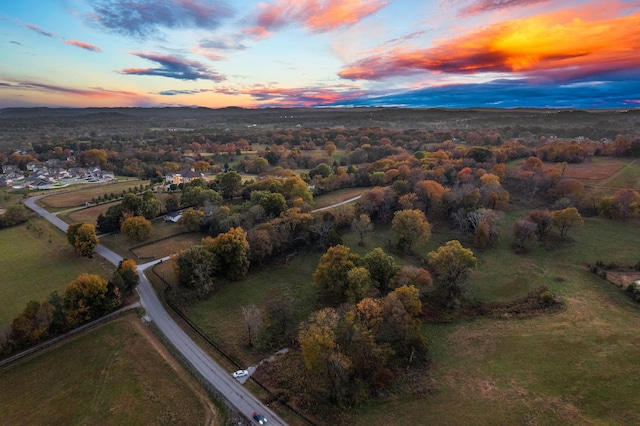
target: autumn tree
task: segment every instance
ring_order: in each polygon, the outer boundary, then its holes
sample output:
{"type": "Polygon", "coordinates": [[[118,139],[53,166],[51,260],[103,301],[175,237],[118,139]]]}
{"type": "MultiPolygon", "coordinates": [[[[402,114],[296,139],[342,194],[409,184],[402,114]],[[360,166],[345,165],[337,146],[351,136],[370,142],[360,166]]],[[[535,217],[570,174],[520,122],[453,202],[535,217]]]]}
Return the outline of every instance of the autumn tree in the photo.
{"type": "Polygon", "coordinates": [[[527,249],[529,243],[535,241],[537,238],[538,231],[537,226],[534,222],[528,220],[522,219],[523,220],[516,221],[513,228],[514,232],[516,246],[521,249],[527,249]]]}
{"type": "Polygon", "coordinates": [[[569,230],[573,228],[580,227],[585,223],[577,209],[573,207],[569,207],[561,210],[556,210],[552,212],[553,220],[553,224],[559,231],[561,236],[566,235],[569,230]]]}
{"type": "Polygon", "coordinates": [[[345,299],[346,291],[349,285],[348,272],[355,267],[360,264],[360,258],[357,254],[351,253],[349,247],[342,245],[337,245],[330,248],[323,254],[313,275],[314,283],[323,290],[328,297],[334,300],[340,301],[345,299]]]}
{"type": "Polygon", "coordinates": [[[526,220],[535,224],[536,226],[536,233],[537,237],[540,241],[544,241],[549,234],[552,228],[553,224],[553,216],[549,210],[533,210],[528,213],[526,220]]]}
{"type": "Polygon", "coordinates": [[[471,250],[463,247],[458,240],[451,240],[437,250],[427,254],[427,264],[434,278],[437,289],[442,293],[445,302],[447,306],[451,307],[460,302],[466,297],[466,291],[465,282],[473,269],[477,268],[477,260],[474,256],[471,250]]]}
{"type": "Polygon", "coordinates": [[[348,302],[352,303],[356,303],[368,295],[371,285],[371,277],[369,272],[366,267],[357,266],[347,271],[347,287],[345,290],[345,295],[348,302]]]}
{"type": "Polygon", "coordinates": [[[150,236],[151,232],[152,226],[151,222],[143,216],[133,216],[135,217],[130,217],[124,220],[121,225],[121,230],[122,234],[132,240],[138,241],[142,241],[146,239],[150,236]]]}
{"type": "Polygon", "coordinates": [[[364,236],[373,230],[373,225],[370,219],[368,214],[362,213],[354,220],[351,225],[351,229],[359,235],[360,239],[358,244],[361,246],[364,246],[364,236]]]}
{"type": "Polygon", "coordinates": [[[83,323],[97,318],[115,309],[120,303],[119,296],[109,298],[107,282],[98,275],[85,273],[80,275],[67,286],[64,295],[64,303],[69,323],[75,325],[83,323]]]}
{"type": "Polygon", "coordinates": [[[619,215],[623,219],[625,219],[640,211],[640,195],[637,191],[630,189],[618,189],[614,195],[612,201],[619,215]]]}
{"type": "Polygon", "coordinates": [[[135,288],[139,283],[140,278],[138,272],[136,262],[132,259],[124,259],[120,261],[118,266],[114,274],[118,276],[120,285],[119,287],[121,295],[125,296],[131,294],[135,288]]]}
{"type": "Polygon", "coordinates": [[[67,239],[74,247],[77,253],[85,257],[92,257],[95,249],[99,242],[94,225],[83,223],[76,223],[69,226],[67,230],[67,239]]]}
{"type": "Polygon", "coordinates": [[[394,242],[399,249],[406,250],[411,250],[411,246],[415,243],[421,243],[427,241],[431,234],[431,227],[424,214],[421,210],[414,209],[412,210],[403,210],[396,212],[392,221],[392,231],[394,242]]]}
{"type": "Polygon", "coordinates": [[[250,263],[248,256],[249,252],[249,245],[246,232],[240,227],[233,227],[228,232],[219,234],[216,238],[206,237],[203,241],[203,245],[209,250],[216,255],[219,260],[220,269],[226,277],[232,280],[240,280],[245,277],[248,271],[250,263]]]}

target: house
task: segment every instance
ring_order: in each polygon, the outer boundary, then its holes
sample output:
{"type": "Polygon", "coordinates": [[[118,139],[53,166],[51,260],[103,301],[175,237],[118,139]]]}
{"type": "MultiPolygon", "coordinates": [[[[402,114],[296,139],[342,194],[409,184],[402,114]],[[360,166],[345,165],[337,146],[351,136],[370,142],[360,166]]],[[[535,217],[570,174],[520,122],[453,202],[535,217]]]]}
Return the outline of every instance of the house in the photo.
{"type": "Polygon", "coordinates": [[[164,221],[167,222],[171,221],[169,222],[177,223],[180,219],[182,216],[182,212],[178,211],[174,212],[171,212],[167,213],[164,217],[164,221]]]}
{"type": "Polygon", "coordinates": [[[177,185],[187,183],[195,179],[205,179],[204,173],[195,171],[195,168],[185,169],[172,173],[165,175],[165,182],[169,184],[173,184],[177,185]]]}

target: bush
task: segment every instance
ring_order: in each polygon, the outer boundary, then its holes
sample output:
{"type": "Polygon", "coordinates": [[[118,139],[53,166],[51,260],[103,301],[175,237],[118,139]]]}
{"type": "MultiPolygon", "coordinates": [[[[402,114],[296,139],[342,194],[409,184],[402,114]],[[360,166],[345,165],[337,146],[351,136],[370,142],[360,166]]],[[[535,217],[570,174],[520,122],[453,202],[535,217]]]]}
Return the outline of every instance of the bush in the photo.
{"type": "Polygon", "coordinates": [[[640,261],[638,261],[634,266],[634,268],[636,271],[640,271],[640,261]]]}
{"type": "Polygon", "coordinates": [[[540,299],[542,303],[546,306],[550,306],[554,301],[555,297],[553,293],[551,291],[547,290],[540,295],[540,299]]]}
{"type": "Polygon", "coordinates": [[[600,271],[599,275],[601,278],[606,280],[607,278],[607,272],[603,270],[601,271],[600,271]]]}
{"type": "Polygon", "coordinates": [[[597,266],[593,264],[591,265],[590,266],[590,271],[595,274],[597,274],[599,270],[597,266]]]}

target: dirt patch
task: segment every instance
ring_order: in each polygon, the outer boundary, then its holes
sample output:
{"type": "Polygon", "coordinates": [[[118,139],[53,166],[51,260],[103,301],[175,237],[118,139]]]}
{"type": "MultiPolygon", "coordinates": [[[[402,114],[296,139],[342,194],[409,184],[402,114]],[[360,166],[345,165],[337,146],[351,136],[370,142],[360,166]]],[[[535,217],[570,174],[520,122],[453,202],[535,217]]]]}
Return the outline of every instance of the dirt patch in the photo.
{"type": "MultiPolygon", "coordinates": [[[[626,164],[623,161],[615,160],[593,163],[567,164],[563,177],[588,180],[600,180],[609,178],[626,164]]],[[[561,172],[560,166],[556,164],[547,164],[544,165],[544,169],[550,171],[554,170],[555,171],[561,172]]]]}
{"type": "Polygon", "coordinates": [[[630,270],[632,271],[606,271],[607,275],[607,280],[620,287],[624,290],[631,284],[636,281],[640,279],[640,271],[630,270]]]}
{"type": "Polygon", "coordinates": [[[520,319],[531,318],[547,314],[559,312],[565,309],[565,305],[557,298],[552,294],[546,286],[540,286],[523,297],[509,302],[470,302],[465,304],[455,311],[447,311],[437,306],[432,306],[426,305],[424,320],[427,322],[449,322],[476,317],[481,317],[505,319],[520,319]]]}

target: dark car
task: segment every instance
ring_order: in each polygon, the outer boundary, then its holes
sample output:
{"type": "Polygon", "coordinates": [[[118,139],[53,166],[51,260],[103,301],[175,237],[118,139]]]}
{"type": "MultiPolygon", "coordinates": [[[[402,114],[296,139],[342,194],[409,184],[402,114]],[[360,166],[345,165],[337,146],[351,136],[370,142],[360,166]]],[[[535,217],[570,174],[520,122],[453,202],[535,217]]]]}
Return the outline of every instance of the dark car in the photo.
{"type": "Polygon", "coordinates": [[[255,412],[252,415],[253,418],[258,424],[263,425],[267,424],[267,420],[262,414],[255,412]]]}

